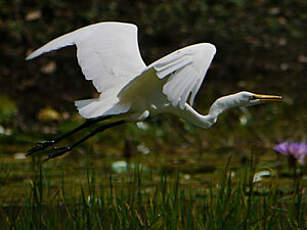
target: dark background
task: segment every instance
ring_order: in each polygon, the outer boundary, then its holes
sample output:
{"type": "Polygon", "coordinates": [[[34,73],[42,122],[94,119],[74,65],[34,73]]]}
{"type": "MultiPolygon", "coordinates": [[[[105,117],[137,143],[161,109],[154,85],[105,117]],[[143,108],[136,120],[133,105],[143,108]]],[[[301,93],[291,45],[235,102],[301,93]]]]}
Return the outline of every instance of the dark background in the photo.
{"type": "Polygon", "coordinates": [[[31,125],[37,118],[38,111],[44,107],[49,106],[61,112],[70,112],[75,111],[72,101],[81,98],[93,97],[96,93],[92,85],[84,79],[78,66],[74,47],[67,48],[44,56],[29,62],[24,60],[27,54],[54,38],[78,28],[89,24],[104,21],[119,21],[135,23],[139,28],[139,42],[142,55],[147,64],[181,47],[200,42],[209,42],[215,44],[217,48],[217,53],[199,94],[196,100],[196,106],[202,108],[209,106],[215,98],[219,96],[244,90],[261,93],[283,95],[287,103],[293,106],[290,113],[295,112],[296,108],[306,107],[306,78],[307,50],[306,46],[307,0],[278,0],[272,1],[257,0],[253,1],[237,0],[226,0],[220,1],[212,0],[140,1],[127,1],[119,0],[99,1],[95,0],[81,1],[45,0],[46,1],[32,0],[23,1],[17,0],[0,0],[0,95],[4,95],[16,103],[18,110],[18,116],[14,122],[18,126],[22,124],[31,125]]]}

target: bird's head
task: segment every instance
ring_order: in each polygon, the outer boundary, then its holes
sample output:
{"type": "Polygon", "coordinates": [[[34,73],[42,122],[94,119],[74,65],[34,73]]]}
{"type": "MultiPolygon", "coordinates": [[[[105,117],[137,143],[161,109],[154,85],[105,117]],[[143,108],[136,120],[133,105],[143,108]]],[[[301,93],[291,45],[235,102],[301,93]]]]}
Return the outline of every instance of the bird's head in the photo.
{"type": "Polygon", "coordinates": [[[219,98],[214,102],[210,109],[209,113],[214,120],[215,123],[219,114],[228,109],[236,107],[244,107],[251,106],[263,103],[272,102],[279,102],[282,100],[282,96],[266,95],[256,94],[254,93],[244,91],[234,94],[233,94],[219,98]]]}
{"type": "Polygon", "coordinates": [[[254,93],[244,91],[234,94],[234,95],[239,106],[252,106],[258,104],[272,102],[281,102],[282,98],[281,96],[269,95],[256,94],[254,93]]]}

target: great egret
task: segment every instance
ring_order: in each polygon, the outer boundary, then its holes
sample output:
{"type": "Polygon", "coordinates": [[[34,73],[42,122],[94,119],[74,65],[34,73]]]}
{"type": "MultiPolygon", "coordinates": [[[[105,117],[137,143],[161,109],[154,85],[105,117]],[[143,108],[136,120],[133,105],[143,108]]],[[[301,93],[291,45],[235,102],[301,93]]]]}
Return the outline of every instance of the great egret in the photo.
{"type": "Polygon", "coordinates": [[[111,118],[112,122],[102,125],[86,136],[70,146],[52,148],[47,160],[63,154],[97,133],[109,128],[128,122],[143,121],[151,115],[162,113],[174,114],[202,128],[209,128],[216,122],[219,115],[227,109],[239,106],[250,106],[265,102],[281,101],[281,96],[262,95],[246,92],[241,92],[219,98],[212,104],[208,115],[201,115],[191,107],[193,102],[216,51],[215,46],[209,43],[202,43],[189,46],[178,50],[146,66],[141,57],[139,50],[137,38],[137,26],[129,23],[113,22],[103,22],[84,27],[55,39],[46,44],[29,55],[26,60],[32,59],[44,53],[72,45],[76,45],[78,62],[87,80],[91,80],[97,90],[101,94],[99,98],[93,99],[76,101],[75,104],[81,116],[86,119],[85,123],[73,130],[53,140],[38,143],[28,151],[27,155],[43,150],[55,144],[64,138],[94,123],[111,118]]]}

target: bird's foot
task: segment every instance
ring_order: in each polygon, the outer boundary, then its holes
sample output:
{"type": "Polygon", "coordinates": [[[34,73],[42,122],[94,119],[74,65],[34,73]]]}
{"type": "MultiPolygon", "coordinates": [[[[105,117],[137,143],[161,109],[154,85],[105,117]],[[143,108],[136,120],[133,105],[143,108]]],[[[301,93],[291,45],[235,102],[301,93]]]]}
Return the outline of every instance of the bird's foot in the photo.
{"type": "Polygon", "coordinates": [[[72,147],[70,146],[64,146],[62,147],[55,147],[51,150],[49,151],[51,152],[46,159],[43,160],[43,162],[45,162],[49,160],[65,154],[67,152],[71,151],[72,147]]]}
{"type": "Polygon", "coordinates": [[[36,143],[34,147],[33,147],[29,150],[28,151],[26,155],[27,156],[29,156],[39,151],[43,150],[56,143],[55,140],[50,140],[52,141],[48,141],[40,142],[36,143]]]}

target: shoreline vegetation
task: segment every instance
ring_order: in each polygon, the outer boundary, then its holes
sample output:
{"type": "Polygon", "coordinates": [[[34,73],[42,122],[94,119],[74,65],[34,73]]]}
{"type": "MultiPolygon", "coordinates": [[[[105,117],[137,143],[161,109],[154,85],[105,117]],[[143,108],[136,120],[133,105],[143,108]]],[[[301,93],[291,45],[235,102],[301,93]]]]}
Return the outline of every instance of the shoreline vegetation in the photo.
{"type": "Polygon", "coordinates": [[[127,176],[118,180],[111,175],[107,176],[105,184],[98,185],[95,170],[86,169],[87,182],[74,189],[66,190],[64,175],[59,178],[56,185],[51,186],[47,171],[40,168],[37,176],[29,185],[23,203],[1,206],[0,222],[3,229],[303,229],[305,225],[305,217],[306,198],[303,197],[303,191],[299,180],[293,180],[294,186],[288,192],[284,192],[271,182],[261,183],[253,182],[254,174],[253,162],[250,162],[248,167],[235,173],[227,165],[224,169],[219,171],[217,179],[195,190],[188,184],[182,183],[183,175],[177,172],[170,174],[161,171],[158,181],[153,181],[150,176],[151,172],[146,172],[139,166],[127,172],[127,176]]]}

